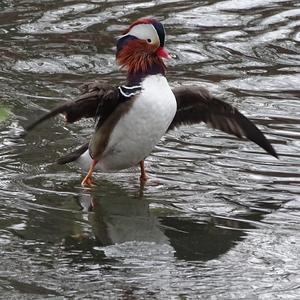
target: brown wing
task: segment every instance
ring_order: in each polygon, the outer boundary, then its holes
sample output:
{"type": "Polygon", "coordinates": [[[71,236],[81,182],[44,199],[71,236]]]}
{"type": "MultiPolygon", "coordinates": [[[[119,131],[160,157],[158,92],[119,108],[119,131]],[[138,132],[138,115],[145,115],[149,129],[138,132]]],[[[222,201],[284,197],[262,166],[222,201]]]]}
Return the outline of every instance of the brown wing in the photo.
{"type": "Polygon", "coordinates": [[[231,105],[220,100],[214,97],[205,89],[194,86],[184,86],[175,88],[173,90],[177,103],[177,112],[168,130],[172,129],[181,125],[186,125],[204,122],[214,129],[218,129],[230,134],[234,135],[239,138],[247,138],[263,148],[266,152],[278,159],[278,155],[270,143],[259,129],[247,118],[231,105]]]}
{"type": "Polygon", "coordinates": [[[118,105],[120,103],[119,98],[119,93],[117,88],[111,88],[96,82],[91,84],[86,85],[84,93],[73,101],[70,101],[59,106],[42,116],[38,119],[26,127],[25,126],[25,131],[21,136],[25,136],[27,132],[33,129],[38,125],[46,120],[59,114],[65,114],[66,122],[71,123],[75,122],[82,118],[93,118],[97,116],[99,119],[97,126],[100,126],[105,120],[114,110],[118,105]]]}
{"type": "Polygon", "coordinates": [[[78,159],[89,147],[89,143],[87,142],[71,152],[66,154],[58,159],[56,162],[61,165],[69,163],[78,159]]]}

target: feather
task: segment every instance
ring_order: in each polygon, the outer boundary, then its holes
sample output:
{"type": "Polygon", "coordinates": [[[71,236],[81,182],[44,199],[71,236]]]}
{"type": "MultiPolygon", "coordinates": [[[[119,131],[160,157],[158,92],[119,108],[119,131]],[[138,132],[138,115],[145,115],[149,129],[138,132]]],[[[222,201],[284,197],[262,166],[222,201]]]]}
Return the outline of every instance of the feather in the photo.
{"type": "Polygon", "coordinates": [[[239,138],[246,138],[252,141],[258,145],[271,155],[278,158],[277,153],[261,131],[246,117],[235,108],[229,104],[220,100],[217,98],[212,96],[206,89],[193,86],[183,86],[172,89],[176,98],[177,104],[177,112],[168,130],[170,130],[178,126],[195,124],[203,122],[214,129],[218,129],[229,134],[234,135],[239,138]]]}
{"type": "Polygon", "coordinates": [[[49,112],[42,116],[32,123],[25,127],[25,132],[21,135],[24,136],[30,131],[43,122],[59,114],[65,114],[66,122],[71,123],[75,122],[82,118],[95,118],[95,116],[99,120],[97,126],[99,127],[115,109],[118,105],[120,103],[119,99],[120,95],[118,88],[110,88],[99,83],[95,82],[96,83],[89,84],[85,86],[85,92],[80,96],[74,100],[63,104],[55,108],[49,112]]]}
{"type": "Polygon", "coordinates": [[[57,160],[57,164],[63,165],[64,164],[71,163],[69,162],[75,161],[88,149],[89,145],[89,143],[87,143],[74,150],[72,152],[65,155],[61,157],[57,160]]]}

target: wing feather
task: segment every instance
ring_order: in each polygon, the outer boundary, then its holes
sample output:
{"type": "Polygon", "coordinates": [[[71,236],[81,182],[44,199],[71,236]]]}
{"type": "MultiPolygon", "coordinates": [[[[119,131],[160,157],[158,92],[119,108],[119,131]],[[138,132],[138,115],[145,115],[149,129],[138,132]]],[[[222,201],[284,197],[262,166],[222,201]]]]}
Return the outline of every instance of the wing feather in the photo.
{"type": "Polygon", "coordinates": [[[83,145],[82,145],[78,148],[69,153],[66,154],[58,159],[57,162],[60,165],[66,164],[72,162],[72,161],[76,161],[85,151],[87,151],[89,147],[89,143],[88,142],[83,145]]]}
{"type": "Polygon", "coordinates": [[[97,126],[100,126],[119,104],[119,93],[117,88],[111,89],[113,88],[94,82],[96,83],[89,84],[85,86],[85,92],[74,100],[63,104],[55,108],[49,112],[39,118],[32,123],[25,127],[25,132],[21,135],[24,136],[30,131],[43,122],[59,114],[64,114],[65,116],[66,122],[71,123],[75,122],[82,118],[93,118],[97,117],[99,120],[97,126]]]}
{"type": "Polygon", "coordinates": [[[172,122],[169,127],[169,130],[182,125],[189,125],[203,122],[214,129],[218,129],[229,134],[234,135],[239,138],[246,138],[252,141],[258,145],[271,155],[277,158],[279,157],[273,147],[260,130],[246,117],[235,108],[233,106],[214,97],[205,89],[194,86],[175,87],[173,90],[177,103],[177,112],[172,122]]]}

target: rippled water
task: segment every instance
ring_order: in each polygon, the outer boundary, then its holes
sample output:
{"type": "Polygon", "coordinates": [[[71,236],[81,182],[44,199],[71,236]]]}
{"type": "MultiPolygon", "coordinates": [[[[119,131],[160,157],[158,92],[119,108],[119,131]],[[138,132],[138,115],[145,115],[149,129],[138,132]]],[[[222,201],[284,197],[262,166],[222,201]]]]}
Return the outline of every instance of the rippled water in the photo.
{"type": "Polygon", "coordinates": [[[2,0],[0,4],[0,101],[11,110],[10,118],[0,124],[0,254],[0,299],[90,298],[119,299],[300,299],[300,172],[300,96],[300,4],[299,0],[157,1],[128,1],[72,0],[66,1],[2,0]],[[151,179],[144,188],[139,187],[137,170],[113,174],[97,174],[97,188],[86,190],[79,187],[83,174],[76,166],[58,166],[52,162],[60,155],[85,139],[93,124],[83,121],[67,127],[59,117],[43,125],[24,140],[15,141],[11,137],[37,116],[76,94],[78,84],[95,78],[117,85],[124,77],[114,63],[114,47],[117,35],[133,20],[146,15],[155,16],[164,22],[167,32],[167,45],[174,58],[169,63],[168,78],[172,86],[183,84],[195,84],[207,87],[216,95],[235,105],[255,122],[267,135],[280,155],[280,161],[268,156],[253,143],[240,141],[201,125],[183,128],[166,135],[146,163],[151,179]]]}

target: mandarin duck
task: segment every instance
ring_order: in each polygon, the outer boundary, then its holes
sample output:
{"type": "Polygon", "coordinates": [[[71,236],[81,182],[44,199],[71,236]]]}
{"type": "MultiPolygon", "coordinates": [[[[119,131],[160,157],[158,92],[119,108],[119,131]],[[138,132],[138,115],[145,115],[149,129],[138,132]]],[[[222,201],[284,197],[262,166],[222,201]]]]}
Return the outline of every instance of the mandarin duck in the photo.
{"type": "Polygon", "coordinates": [[[92,175],[95,167],[105,172],[116,171],[129,168],[139,164],[141,172],[140,181],[146,181],[147,177],[144,165],[144,160],[151,152],[166,132],[182,125],[189,125],[204,122],[212,128],[221,130],[240,138],[246,138],[254,142],[272,156],[278,158],[277,153],[261,131],[246,117],[231,105],[211,95],[206,89],[196,86],[183,86],[171,88],[166,78],[166,66],[163,60],[170,57],[165,47],[165,30],[163,24],[152,18],[142,18],[133,22],[118,40],[116,47],[116,60],[120,67],[127,72],[127,80],[125,84],[113,87],[95,82],[87,85],[83,94],[75,99],[59,106],[43,116],[25,128],[25,134],[42,122],[60,113],[64,114],[67,123],[71,123],[83,118],[95,118],[95,129],[89,141],[72,152],[60,158],[57,163],[62,164],[77,161],[89,166],[87,174],[82,182],[82,186],[92,186],[92,175]]]}

